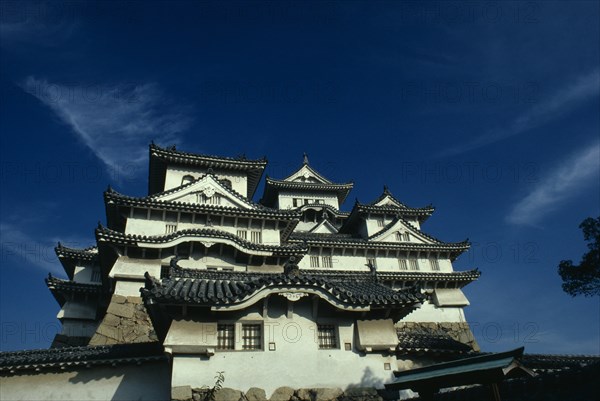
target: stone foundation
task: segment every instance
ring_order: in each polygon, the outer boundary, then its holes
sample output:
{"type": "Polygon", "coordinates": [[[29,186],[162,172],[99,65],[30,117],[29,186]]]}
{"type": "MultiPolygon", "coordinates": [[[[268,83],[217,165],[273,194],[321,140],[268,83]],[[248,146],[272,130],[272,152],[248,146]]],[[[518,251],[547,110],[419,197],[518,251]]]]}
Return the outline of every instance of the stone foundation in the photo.
{"type": "Polygon", "coordinates": [[[264,390],[259,388],[250,388],[246,393],[230,388],[223,388],[213,393],[210,389],[204,388],[192,388],[189,386],[172,387],[172,401],[387,401],[375,388],[351,388],[344,391],[338,388],[293,389],[289,387],[281,387],[275,390],[272,395],[268,398],[264,390]]]}
{"type": "Polygon", "coordinates": [[[131,343],[150,342],[158,340],[144,305],[143,305],[141,297],[123,296],[114,294],[112,297],[105,316],[90,341],[88,345],[103,345],[131,343]]]}
{"type": "Polygon", "coordinates": [[[444,334],[448,335],[455,340],[468,345],[476,352],[480,352],[480,348],[477,343],[467,322],[445,322],[441,323],[433,322],[400,322],[395,325],[397,328],[411,332],[422,332],[430,334],[444,334]]]}

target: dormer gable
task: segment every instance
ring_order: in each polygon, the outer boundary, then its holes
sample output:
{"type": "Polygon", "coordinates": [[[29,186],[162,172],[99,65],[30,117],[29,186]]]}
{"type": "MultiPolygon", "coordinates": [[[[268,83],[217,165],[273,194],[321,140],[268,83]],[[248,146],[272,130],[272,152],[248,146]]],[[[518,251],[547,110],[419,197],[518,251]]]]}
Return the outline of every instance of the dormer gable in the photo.
{"type": "Polygon", "coordinates": [[[293,182],[298,182],[318,184],[332,184],[333,182],[329,180],[320,174],[315,170],[308,165],[308,158],[305,153],[303,165],[295,172],[288,176],[282,181],[293,182]]]}
{"type": "Polygon", "coordinates": [[[163,201],[203,204],[208,204],[217,206],[234,207],[244,209],[257,209],[258,206],[233,190],[226,185],[223,181],[219,180],[213,174],[208,174],[172,190],[151,196],[154,200],[163,201]]]}
{"type": "Polygon", "coordinates": [[[402,218],[395,218],[394,220],[379,231],[368,238],[369,241],[400,243],[404,243],[408,242],[413,243],[432,244],[441,243],[432,237],[426,235],[402,218]]]}
{"type": "Polygon", "coordinates": [[[383,193],[374,201],[368,205],[375,206],[384,207],[388,207],[407,208],[407,206],[394,197],[390,191],[389,191],[388,187],[384,185],[383,193]]]}
{"type": "Polygon", "coordinates": [[[335,226],[334,226],[326,219],[319,223],[314,226],[311,230],[309,230],[310,233],[321,234],[334,234],[338,233],[338,231],[335,226]]]}

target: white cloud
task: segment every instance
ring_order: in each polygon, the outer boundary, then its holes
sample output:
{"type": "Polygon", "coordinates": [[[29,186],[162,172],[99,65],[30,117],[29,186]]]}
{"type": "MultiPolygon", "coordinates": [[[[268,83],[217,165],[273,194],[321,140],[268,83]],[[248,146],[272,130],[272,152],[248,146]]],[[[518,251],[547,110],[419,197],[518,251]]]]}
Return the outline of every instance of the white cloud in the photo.
{"type": "Polygon", "coordinates": [[[519,116],[508,126],[500,129],[491,130],[469,142],[452,147],[441,152],[438,156],[450,156],[459,154],[479,148],[505,139],[522,133],[554,120],[568,112],[582,102],[600,94],[600,70],[596,69],[590,73],[581,75],[574,80],[558,90],[553,94],[528,110],[519,116]]]}
{"type": "MultiPolygon", "coordinates": [[[[65,273],[56,256],[54,250],[57,242],[52,239],[38,240],[11,223],[0,223],[0,232],[1,262],[2,266],[9,266],[14,265],[15,268],[21,268],[25,265],[39,269],[46,273],[49,272],[56,276],[65,276],[65,273]]],[[[73,247],[81,246],[72,242],[73,247]]]]}
{"type": "Polygon", "coordinates": [[[147,144],[152,140],[164,143],[178,142],[178,134],[187,129],[191,123],[191,119],[181,107],[177,108],[167,102],[155,84],[127,84],[107,85],[72,83],[74,84],[56,84],[29,76],[20,86],[27,92],[31,94],[52,110],[62,121],[68,125],[85,145],[113,171],[127,175],[135,172],[147,158],[147,144]]]}
{"type": "Polygon", "coordinates": [[[508,223],[520,225],[533,225],[544,215],[558,208],[562,202],[574,196],[588,185],[597,185],[600,171],[600,143],[596,142],[591,146],[587,146],[568,159],[564,161],[526,196],[514,206],[507,218],[508,223]]]}

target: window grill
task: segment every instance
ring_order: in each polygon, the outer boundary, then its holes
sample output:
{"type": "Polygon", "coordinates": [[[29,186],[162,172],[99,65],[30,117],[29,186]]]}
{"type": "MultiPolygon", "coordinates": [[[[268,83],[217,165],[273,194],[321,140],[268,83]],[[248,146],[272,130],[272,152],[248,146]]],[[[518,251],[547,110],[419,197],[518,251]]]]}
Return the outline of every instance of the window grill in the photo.
{"type": "Polygon", "coordinates": [[[412,258],[408,260],[410,261],[409,262],[410,270],[419,270],[418,262],[416,258],[412,258]]]}
{"type": "Polygon", "coordinates": [[[332,266],[332,257],[330,256],[323,256],[322,259],[322,263],[324,268],[331,268],[332,266]]]}
{"type": "Polygon", "coordinates": [[[319,257],[317,256],[310,256],[310,267],[316,268],[320,267],[319,262],[319,257]]]}
{"type": "Polygon", "coordinates": [[[92,272],[91,277],[91,281],[94,282],[99,282],[101,281],[100,270],[98,269],[94,269],[92,272]]]}
{"type": "Polygon", "coordinates": [[[242,239],[245,240],[247,240],[247,231],[245,230],[237,230],[237,236],[242,239]]]}
{"type": "Polygon", "coordinates": [[[430,261],[429,262],[432,270],[437,271],[439,271],[440,270],[439,263],[437,259],[432,258],[428,260],[430,261]]]}
{"type": "Polygon", "coordinates": [[[318,343],[319,349],[333,349],[337,348],[337,344],[336,329],[334,325],[317,325],[318,337],[318,343]]]}
{"type": "Polygon", "coordinates": [[[408,262],[404,259],[398,259],[399,269],[402,270],[408,270],[407,263],[408,262]]]}
{"type": "Polygon", "coordinates": [[[165,226],[165,234],[169,234],[174,233],[177,231],[177,224],[167,223],[165,226]]]}
{"type": "Polygon", "coordinates": [[[262,233],[259,231],[252,231],[251,234],[251,242],[256,243],[262,243],[262,233]]]}
{"type": "Polygon", "coordinates": [[[217,329],[217,350],[234,350],[235,334],[234,324],[218,324],[217,329]]]}
{"type": "Polygon", "coordinates": [[[242,349],[247,350],[258,350],[262,349],[261,342],[262,344],[261,328],[261,324],[242,324],[242,349]]]}

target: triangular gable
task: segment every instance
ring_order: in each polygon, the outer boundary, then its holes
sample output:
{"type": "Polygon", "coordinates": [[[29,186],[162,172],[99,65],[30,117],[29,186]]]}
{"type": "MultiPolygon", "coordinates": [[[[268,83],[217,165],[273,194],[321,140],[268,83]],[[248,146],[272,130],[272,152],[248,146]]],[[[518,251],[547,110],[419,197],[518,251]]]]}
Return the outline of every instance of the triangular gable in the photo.
{"type": "Polygon", "coordinates": [[[328,184],[332,184],[332,182],[321,175],[313,169],[307,164],[304,164],[301,168],[291,175],[284,179],[284,181],[299,182],[313,183],[328,184]]]}
{"type": "Polygon", "coordinates": [[[322,222],[318,224],[310,230],[309,231],[310,233],[325,234],[333,234],[338,233],[338,230],[327,220],[323,220],[322,222]]]}
{"type": "Polygon", "coordinates": [[[396,219],[386,226],[379,232],[368,238],[371,241],[400,243],[405,242],[431,244],[437,243],[431,239],[425,236],[415,228],[415,227],[401,219],[396,219]],[[407,232],[409,237],[407,242],[405,235],[398,239],[397,233],[406,234],[407,232]]]}
{"type": "Polygon", "coordinates": [[[244,197],[231,189],[226,187],[214,176],[209,174],[191,183],[182,186],[176,189],[152,196],[153,199],[160,201],[171,201],[198,204],[209,204],[217,206],[234,207],[245,209],[257,209],[256,205],[244,199],[244,197]]]}
{"type": "Polygon", "coordinates": [[[398,201],[392,196],[389,194],[387,194],[383,197],[372,205],[375,206],[390,206],[402,208],[406,208],[406,206],[398,201]]]}

